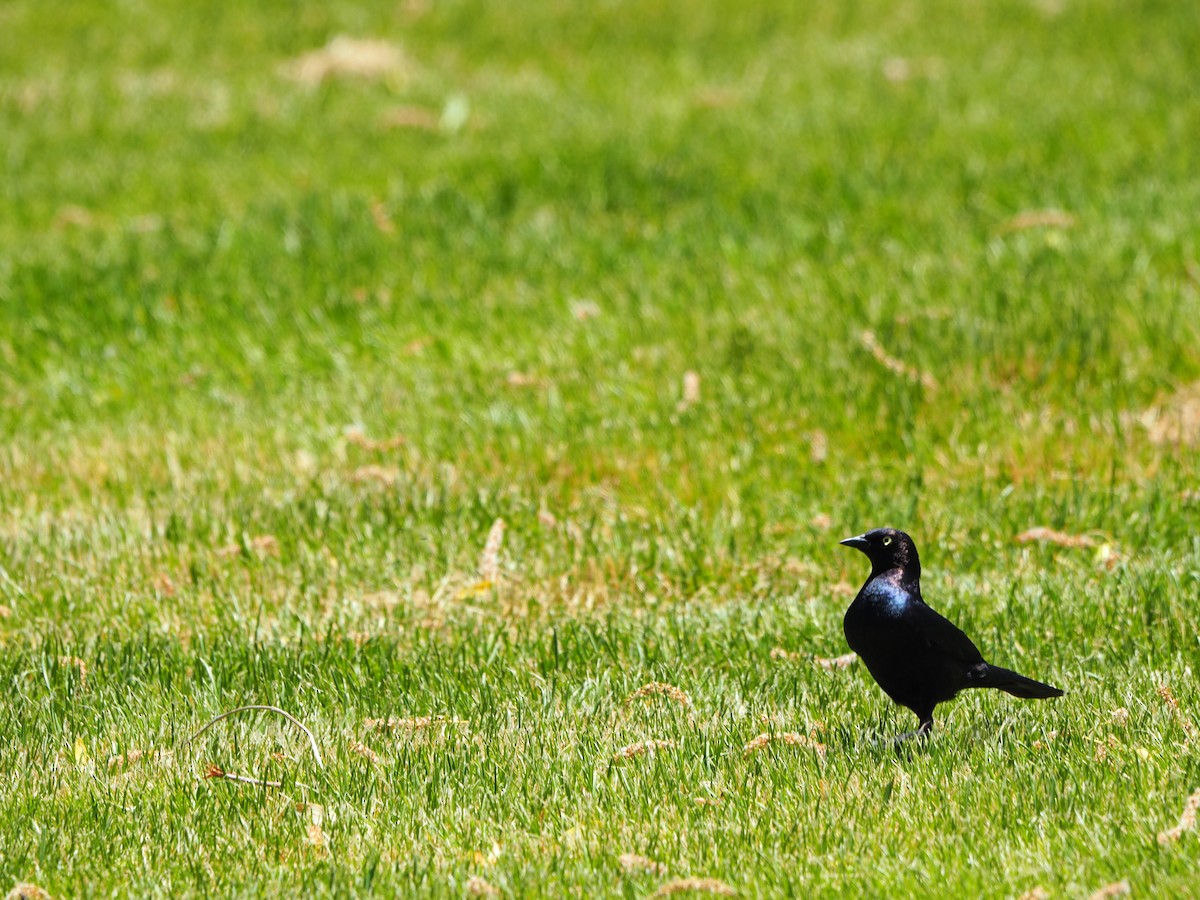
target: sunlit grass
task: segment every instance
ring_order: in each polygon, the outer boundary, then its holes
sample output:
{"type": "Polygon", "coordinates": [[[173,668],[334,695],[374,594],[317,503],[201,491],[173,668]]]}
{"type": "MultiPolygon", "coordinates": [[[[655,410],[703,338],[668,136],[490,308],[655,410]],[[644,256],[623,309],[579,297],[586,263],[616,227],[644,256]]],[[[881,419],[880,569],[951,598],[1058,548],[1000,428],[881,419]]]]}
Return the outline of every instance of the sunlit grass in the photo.
{"type": "Polygon", "coordinates": [[[1186,4],[627,4],[483,4],[456,2],[276,8],[8,4],[0,16],[0,626],[0,891],[26,881],[60,896],[101,894],[639,896],[687,888],[755,896],[1085,896],[1126,879],[1135,895],[1187,895],[1194,880],[1198,731],[1200,339],[1194,55],[1200,21],[1186,4]],[[940,707],[937,735],[896,755],[889,738],[914,726],[845,655],[840,618],[866,571],[837,539],[883,523],[907,528],[921,547],[925,596],[975,638],[988,658],[1067,689],[1063,700],[1034,704],[987,692],[940,707]],[[384,72],[297,80],[297,61],[341,35],[390,43],[384,72]],[[218,714],[250,703],[284,708],[313,731],[323,766],[299,730],[273,713],[240,714],[189,740],[218,714]]]}

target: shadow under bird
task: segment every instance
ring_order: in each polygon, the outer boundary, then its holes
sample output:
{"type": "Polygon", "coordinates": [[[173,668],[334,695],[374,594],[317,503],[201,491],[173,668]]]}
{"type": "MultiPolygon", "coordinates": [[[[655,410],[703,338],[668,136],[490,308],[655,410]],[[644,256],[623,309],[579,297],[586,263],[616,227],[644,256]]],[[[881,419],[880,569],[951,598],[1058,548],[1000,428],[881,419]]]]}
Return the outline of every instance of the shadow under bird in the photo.
{"type": "Polygon", "coordinates": [[[839,542],[862,551],[871,560],[872,572],[845,614],[843,625],[848,645],[863,661],[873,678],[893,701],[912,710],[921,721],[916,735],[925,735],[932,729],[934,708],[966,688],[996,688],[1019,698],[1038,699],[1061,697],[1064,691],[987,662],[965,633],[926,604],[920,592],[920,563],[915,545],[907,533],[891,528],[879,528],[839,542]]]}

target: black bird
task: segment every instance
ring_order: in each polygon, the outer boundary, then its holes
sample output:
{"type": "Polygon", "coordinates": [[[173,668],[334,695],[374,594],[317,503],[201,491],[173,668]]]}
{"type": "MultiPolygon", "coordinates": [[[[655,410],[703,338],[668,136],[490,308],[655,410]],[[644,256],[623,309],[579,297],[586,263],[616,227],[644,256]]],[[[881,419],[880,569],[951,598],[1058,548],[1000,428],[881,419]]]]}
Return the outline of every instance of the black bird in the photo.
{"type": "Polygon", "coordinates": [[[1061,697],[1064,691],[986,662],[967,635],[925,603],[920,592],[920,563],[915,545],[907,533],[891,528],[879,528],[839,542],[865,552],[872,564],[871,574],[844,615],[844,633],[850,647],[863,661],[872,676],[893,701],[912,710],[919,718],[918,736],[932,730],[934,707],[966,688],[993,687],[1020,698],[1035,699],[1061,697]]]}

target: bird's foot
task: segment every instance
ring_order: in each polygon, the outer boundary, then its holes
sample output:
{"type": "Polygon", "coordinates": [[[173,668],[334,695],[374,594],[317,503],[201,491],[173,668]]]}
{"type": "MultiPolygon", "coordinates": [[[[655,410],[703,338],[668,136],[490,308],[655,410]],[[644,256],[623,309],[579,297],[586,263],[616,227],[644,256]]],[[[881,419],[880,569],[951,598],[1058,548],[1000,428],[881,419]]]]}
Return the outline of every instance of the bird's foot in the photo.
{"type": "Polygon", "coordinates": [[[922,721],[917,730],[900,734],[893,739],[893,746],[898,751],[907,742],[914,739],[920,739],[929,737],[932,733],[933,721],[931,719],[922,721]]]}

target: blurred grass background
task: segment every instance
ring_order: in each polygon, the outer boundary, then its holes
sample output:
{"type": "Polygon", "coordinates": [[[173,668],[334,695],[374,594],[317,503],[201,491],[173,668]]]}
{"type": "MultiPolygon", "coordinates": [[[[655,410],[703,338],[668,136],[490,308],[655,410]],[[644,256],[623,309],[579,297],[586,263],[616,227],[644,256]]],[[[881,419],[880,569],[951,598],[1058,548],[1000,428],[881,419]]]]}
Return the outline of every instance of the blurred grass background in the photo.
{"type": "Polygon", "coordinates": [[[1030,2],[952,3],[483,3],[411,1],[399,4],[7,3],[0,16],[0,641],[0,749],[11,775],[0,791],[0,876],[62,893],[367,893],[646,894],[675,877],[716,877],[749,895],[842,893],[1016,896],[1036,886],[1071,897],[1127,877],[1138,892],[1186,893],[1195,836],[1159,847],[1195,784],[1200,349],[1196,67],[1200,10],[1187,3],[1030,2]],[[910,727],[858,667],[826,673],[809,660],[844,653],[839,617],[866,572],[835,540],[882,523],[907,528],[921,547],[928,599],[977,638],[986,656],[1068,688],[1064,702],[1030,707],[987,696],[959,699],[932,745],[901,762],[866,740],[910,727]],[[178,744],[214,715],[246,701],[281,704],[312,726],[334,759],[320,771],[270,718],[213,730],[199,749],[178,744]],[[276,769],[286,788],[268,792],[196,777],[221,759],[243,775],[276,769]],[[824,741],[825,753],[785,744],[742,754],[763,728],[824,741]],[[646,681],[671,681],[692,705],[623,700],[646,681]],[[1083,548],[1013,541],[1035,525],[1086,538],[1083,548]],[[612,765],[622,745],[671,739],[674,749],[612,765]],[[480,553],[497,518],[508,524],[499,555],[483,566],[480,553]],[[437,725],[366,726],[386,717],[450,716],[437,725]],[[667,871],[627,870],[623,852],[660,860],[667,871]],[[120,759],[170,748],[153,766],[120,759]]]}

